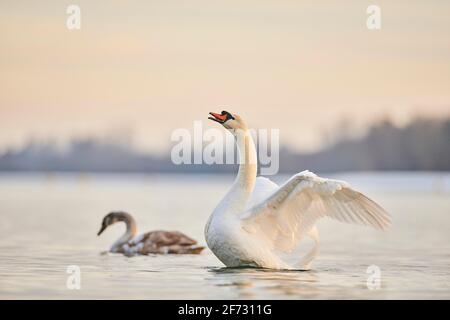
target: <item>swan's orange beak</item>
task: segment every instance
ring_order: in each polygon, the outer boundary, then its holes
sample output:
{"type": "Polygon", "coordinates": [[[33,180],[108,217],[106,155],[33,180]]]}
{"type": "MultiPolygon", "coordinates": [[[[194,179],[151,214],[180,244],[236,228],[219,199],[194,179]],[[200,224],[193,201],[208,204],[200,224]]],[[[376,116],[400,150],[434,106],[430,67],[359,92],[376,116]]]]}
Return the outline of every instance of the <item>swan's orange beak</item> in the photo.
{"type": "Polygon", "coordinates": [[[218,122],[222,124],[223,123],[227,120],[227,115],[226,113],[218,114],[213,112],[209,112],[209,114],[213,117],[208,117],[208,119],[218,122]]]}

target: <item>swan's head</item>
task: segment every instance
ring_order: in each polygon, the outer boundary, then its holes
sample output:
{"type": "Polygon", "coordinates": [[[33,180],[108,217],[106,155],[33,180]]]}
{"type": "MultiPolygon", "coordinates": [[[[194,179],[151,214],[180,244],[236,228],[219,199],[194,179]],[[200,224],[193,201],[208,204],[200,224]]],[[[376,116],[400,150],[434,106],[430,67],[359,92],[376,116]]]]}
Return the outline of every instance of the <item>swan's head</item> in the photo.
{"type": "Polygon", "coordinates": [[[221,124],[227,129],[231,131],[240,130],[247,130],[247,125],[245,122],[239,115],[235,114],[231,114],[231,113],[226,111],[222,111],[220,114],[212,112],[209,113],[211,116],[207,118],[221,124]]]}
{"type": "Polygon", "coordinates": [[[101,227],[98,233],[97,234],[98,236],[109,226],[117,222],[121,221],[125,221],[127,217],[130,215],[126,213],[121,211],[115,211],[117,212],[112,212],[108,214],[103,218],[101,227]]]}

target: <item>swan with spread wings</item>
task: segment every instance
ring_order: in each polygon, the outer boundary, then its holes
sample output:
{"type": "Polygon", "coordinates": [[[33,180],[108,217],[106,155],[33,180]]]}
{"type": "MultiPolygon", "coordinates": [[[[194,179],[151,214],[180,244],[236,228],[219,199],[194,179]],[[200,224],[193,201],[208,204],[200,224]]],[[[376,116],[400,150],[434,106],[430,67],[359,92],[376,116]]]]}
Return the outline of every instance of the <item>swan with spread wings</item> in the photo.
{"type": "Polygon", "coordinates": [[[234,136],[238,147],[240,164],[238,174],[231,188],[212,213],[205,227],[205,236],[209,249],[228,267],[256,267],[276,269],[310,269],[311,263],[318,253],[319,245],[319,235],[316,225],[317,220],[323,217],[328,217],[344,222],[369,226],[383,231],[390,226],[390,216],[381,206],[343,181],[322,178],[308,171],[297,173],[281,186],[264,177],[257,177],[257,157],[254,142],[246,124],[239,115],[223,111],[219,114],[211,112],[209,119],[219,123],[234,136]],[[314,242],[313,248],[304,256],[298,258],[296,262],[288,262],[289,258],[305,237],[311,238],[314,242]]]}

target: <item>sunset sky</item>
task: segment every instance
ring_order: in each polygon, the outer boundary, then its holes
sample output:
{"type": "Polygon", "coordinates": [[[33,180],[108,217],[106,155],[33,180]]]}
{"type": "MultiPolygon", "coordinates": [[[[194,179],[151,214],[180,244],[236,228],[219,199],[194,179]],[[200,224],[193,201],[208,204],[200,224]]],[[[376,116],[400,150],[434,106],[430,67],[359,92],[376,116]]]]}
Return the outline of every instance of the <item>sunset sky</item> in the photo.
{"type": "Polygon", "coordinates": [[[324,132],[331,134],[341,119],[346,118],[361,130],[369,123],[388,115],[400,124],[417,114],[437,117],[450,116],[450,1],[268,1],[260,0],[244,1],[181,0],[173,1],[90,1],[74,0],[33,1],[1,0],[0,5],[0,151],[10,147],[19,147],[32,138],[45,140],[51,138],[61,142],[80,136],[102,136],[109,132],[132,131],[135,147],[147,150],[164,151],[169,145],[171,132],[178,127],[192,128],[194,120],[204,120],[205,129],[217,125],[206,120],[208,111],[226,110],[241,114],[253,128],[280,128],[281,142],[299,150],[313,149],[320,146],[324,132]],[[366,26],[366,8],[371,4],[380,5],[382,14],[382,28],[378,31],[369,31],[366,26]],[[66,25],[68,4],[78,4],[81,9],[81,30],[67,30],[66,25]]]}

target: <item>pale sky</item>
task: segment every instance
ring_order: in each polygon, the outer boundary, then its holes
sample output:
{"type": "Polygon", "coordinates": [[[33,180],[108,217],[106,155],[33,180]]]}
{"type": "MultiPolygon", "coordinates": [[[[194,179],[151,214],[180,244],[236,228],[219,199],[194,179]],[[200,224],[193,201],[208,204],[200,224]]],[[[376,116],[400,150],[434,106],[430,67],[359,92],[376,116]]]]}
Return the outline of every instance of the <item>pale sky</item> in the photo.
{"type": "Polygon", "coordinates": [[[99,135],[128,128],[133,132],[135,145],[141,149],[163,151],[170,145],[170,133],[177,128],[192,128],[194,120],[204,120],[205,129],[217,125],[206,120],[208,111],[226,110],[241,114],[251,127],[280,129],[281,142],[299,150],[316,149],[320,144],[323,132],[331,132],[343,117],[348,118],[359,128],[388,114],[401,124],[417,114],[439,117],[450,115],[450,1],[297,1],[230,0],[164,1],[88,1],[74,0],[33,1],[1,0],[0,5],[0,150],[22,145],[32,137],[39,139],[52,138],[62,142],[74,136],[99,135]],[[380,31],[369,31],[366,26],[366,7],[374,3],[381,7],[382,27],[380,31]],[[66,8],[71,3],[81,7],[81,30],[69,31],[66,27],[66,8]]]}

